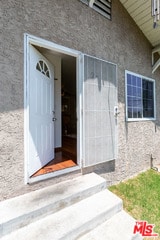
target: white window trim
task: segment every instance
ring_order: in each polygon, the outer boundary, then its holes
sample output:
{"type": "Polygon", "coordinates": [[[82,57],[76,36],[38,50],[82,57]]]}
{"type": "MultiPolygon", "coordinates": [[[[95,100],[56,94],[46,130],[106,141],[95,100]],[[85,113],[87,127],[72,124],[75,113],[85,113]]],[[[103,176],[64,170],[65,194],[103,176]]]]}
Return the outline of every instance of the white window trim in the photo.
{"type": "Polygon", "coordinates": [[[126,113],[126,121],[131,122],[136,121],[134,122],[139,121],[149,121],[156,120],[156,98],[155,93],[156,95],[155,86],[156,83],[154,79],[141,75],[127,70],[125,70],[125,103],[126,107],[125,105],[126,113]],[[137,77],[140,77],[142,80],[142,78],[150,81],[153,82],[154,99],[154,117],[152,118],[128,118],[128,108],[127,93],[127,74],[129,74],[133,75],[137,77]]]}

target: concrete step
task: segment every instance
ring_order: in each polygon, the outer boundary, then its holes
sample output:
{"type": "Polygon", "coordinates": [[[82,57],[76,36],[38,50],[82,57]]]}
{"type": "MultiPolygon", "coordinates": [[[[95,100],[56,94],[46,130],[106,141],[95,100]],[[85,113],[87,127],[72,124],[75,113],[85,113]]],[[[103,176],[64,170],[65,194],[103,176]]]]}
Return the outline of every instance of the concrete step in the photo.
{"type": "Polygon", "coordinates": [[[55,185],[51,186],[17,197],[1,202],[0,203],[0,237],[13,231],[30,223],[55,212],[63,208],[81,200],[98,192],[106,188],[106,181],[102,178],[96,174],[93,173],[85,175],[63,182],[59,183],[55,185]]]}
{"type": "Polygon", "coordinates": [[[116,214],[108,220],[103,223],[94,229],[83,236],[78,238],[77,240],[121,240],[141,240],[143,239],[141,235],[139,234],[133,234],[133,231],[135,223],[135,219],[134,219],[128,214],[124,211],[122,210],[116,214]]]}
{"type": "Polygon", "coordinates": [[[3,237],[2,240],[26,240],[30,239],[35,240],[53,240],[51,239],[58,240],[69,240],[76,239],[87,232],[90,231],[110,218],[120,211],[122,210],[122,200],[112,193],[106,189],[83,200],[61,210],[44,218],[26,226],[3,237]]]}

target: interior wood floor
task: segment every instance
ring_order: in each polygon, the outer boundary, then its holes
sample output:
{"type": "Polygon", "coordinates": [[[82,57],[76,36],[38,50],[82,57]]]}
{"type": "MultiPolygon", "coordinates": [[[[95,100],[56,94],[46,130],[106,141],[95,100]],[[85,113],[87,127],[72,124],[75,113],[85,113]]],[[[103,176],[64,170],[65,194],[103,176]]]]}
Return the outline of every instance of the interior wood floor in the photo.
{"type": "Polygon", "coordinates": [[[73,167],[77,165],[77,149],[76,138],[71,137],[67,136],[64,136],[62,139],[62,148],[58,148],[55,152],[55,158],[46,165],[39,170],[34,174],[31,176],[34,177],[45,174],[60,170],[67,168],[73,167]]]}

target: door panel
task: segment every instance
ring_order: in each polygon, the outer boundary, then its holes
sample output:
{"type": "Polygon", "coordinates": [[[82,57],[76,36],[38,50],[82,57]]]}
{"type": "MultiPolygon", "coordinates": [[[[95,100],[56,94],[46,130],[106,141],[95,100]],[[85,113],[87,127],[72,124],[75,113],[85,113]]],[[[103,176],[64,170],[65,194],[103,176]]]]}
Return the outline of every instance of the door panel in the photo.
{"type": "Polygon", "coordinates": [[[116,65],[109,63],[93,57],[84,55],[84,103],[85,101],[84,110],[84,130],[85,154],[84,167],[90,166],[105,162],[116,158],[117,149],[116,132],[117,120],[114,115],[114,108],[117,104],[117,94],[116,71],[116,65]]]}
{"type": "Polygon", "coordinates": [[[30,56],[29,69],[30,73],[29,88],[29,161],[28,165],[29,169],[29,174],[30,176],[54,158],[54,123],[52,120],[53,116],[54,104],[54,74],[52,66],[46,58],[31,45],[30,46],[30,56]]]}

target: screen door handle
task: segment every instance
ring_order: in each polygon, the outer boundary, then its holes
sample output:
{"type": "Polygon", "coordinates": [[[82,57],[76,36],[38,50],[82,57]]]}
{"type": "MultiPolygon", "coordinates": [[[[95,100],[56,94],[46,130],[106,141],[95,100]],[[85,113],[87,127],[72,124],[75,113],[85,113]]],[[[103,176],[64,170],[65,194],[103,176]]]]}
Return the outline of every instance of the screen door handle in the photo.
{"type": "Polygon", "coordinates": [[[56,121],[58,119],[53,117],[52,120],[52,121],[56,121]]]}

